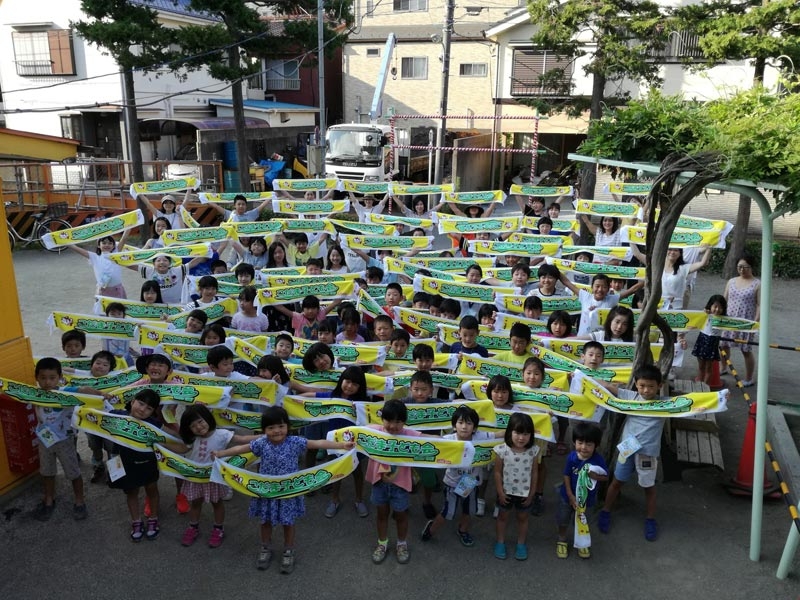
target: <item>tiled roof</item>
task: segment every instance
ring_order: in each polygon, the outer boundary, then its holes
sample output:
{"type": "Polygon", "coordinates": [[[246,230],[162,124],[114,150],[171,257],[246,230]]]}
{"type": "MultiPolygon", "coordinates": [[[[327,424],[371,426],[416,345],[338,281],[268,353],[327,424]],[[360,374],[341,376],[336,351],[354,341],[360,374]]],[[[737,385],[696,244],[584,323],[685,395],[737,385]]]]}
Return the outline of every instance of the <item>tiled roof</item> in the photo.
{"type": "Polygon", "coordinates": [[[159,11],[213,21],[219,21],[219,18],[208,13],[192,10],[189,6],[191,0],[128,0],[133,4],[141,5],[159,11]]]}

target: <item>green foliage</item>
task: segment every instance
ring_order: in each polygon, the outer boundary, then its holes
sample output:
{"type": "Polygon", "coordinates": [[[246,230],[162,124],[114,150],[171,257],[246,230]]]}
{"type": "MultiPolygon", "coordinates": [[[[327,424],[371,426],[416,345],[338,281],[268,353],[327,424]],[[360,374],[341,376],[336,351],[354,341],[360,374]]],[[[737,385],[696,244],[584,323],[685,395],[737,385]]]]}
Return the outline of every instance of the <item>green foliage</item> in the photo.
{"type": "MultiPolygon", "coordinates": [[[[779,240],[773,244],[773,276],[788,279],[800,279],[800,243],[793,240],[779,240]]],[[[706,270],[711,273],[723,275],[728,249],[714,249],[706,270]]],[[[745,240],[745,254],[752,256],[756,265],[760,265],[761,257],[761,238],[745,240]]]]}

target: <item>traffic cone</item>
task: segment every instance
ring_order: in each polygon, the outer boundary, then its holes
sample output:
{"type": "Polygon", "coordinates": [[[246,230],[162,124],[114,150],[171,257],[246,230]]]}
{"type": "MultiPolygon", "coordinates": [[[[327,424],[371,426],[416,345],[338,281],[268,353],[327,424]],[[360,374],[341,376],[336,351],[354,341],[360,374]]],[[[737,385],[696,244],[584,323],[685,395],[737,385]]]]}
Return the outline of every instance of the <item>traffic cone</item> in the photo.
{"type": "Polygon", "coordinates": [[[718,391],[724,388],[725,385],[720,376],[720,360],[712,360],[711,375],[708,383],[709,387],[712,391],[718,391]]]}
{"type": "MultiPolygon", "coordinates": [[[[729,492],[735,495],[752,496],[754,490],[753,483],[753,477],[755,445],[756,411],[756,404],[752,403],[749,408],[748,419],[737,475],[726,486],[729,492]]],[[[780,498],[781,496],[778,486],[772,486],[767,478],[765,466],[762,488],[765,497],[780,498]]]]}

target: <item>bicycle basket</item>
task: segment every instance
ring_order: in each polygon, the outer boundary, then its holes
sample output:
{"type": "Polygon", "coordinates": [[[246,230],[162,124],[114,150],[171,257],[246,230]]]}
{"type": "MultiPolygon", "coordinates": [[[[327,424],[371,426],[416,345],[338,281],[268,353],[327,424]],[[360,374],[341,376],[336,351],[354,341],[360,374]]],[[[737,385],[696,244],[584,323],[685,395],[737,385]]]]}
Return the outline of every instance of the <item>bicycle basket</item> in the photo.
{"type": "Polygon", "coordinates": [[[47,213],[48,217],[62,217],[66,215],[68,211],[68,206],[67,202],[55,202],[57,203],[52,203],[48,206],[47,213]]]}

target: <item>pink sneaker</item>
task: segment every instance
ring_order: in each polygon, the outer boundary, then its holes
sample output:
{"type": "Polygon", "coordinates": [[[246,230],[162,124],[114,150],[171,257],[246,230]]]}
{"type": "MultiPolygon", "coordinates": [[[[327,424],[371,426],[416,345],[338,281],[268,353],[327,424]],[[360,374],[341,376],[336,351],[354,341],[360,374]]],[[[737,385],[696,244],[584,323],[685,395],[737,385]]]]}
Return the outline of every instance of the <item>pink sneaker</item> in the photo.
{"type": "Polygon", "coordinates": [[[224,536],[224,532],[222,528],[214,526],[208,541],[208,546],[211,548],[218,548],[222,544],[224,536]]]}
{"type": "Polygon", "coordinates": [[[181,539],[181,544],[186,547],[193,545],[197,539],[199,535],[199,528],[195,526],[190,525],[184,532],[181,539]]]}

